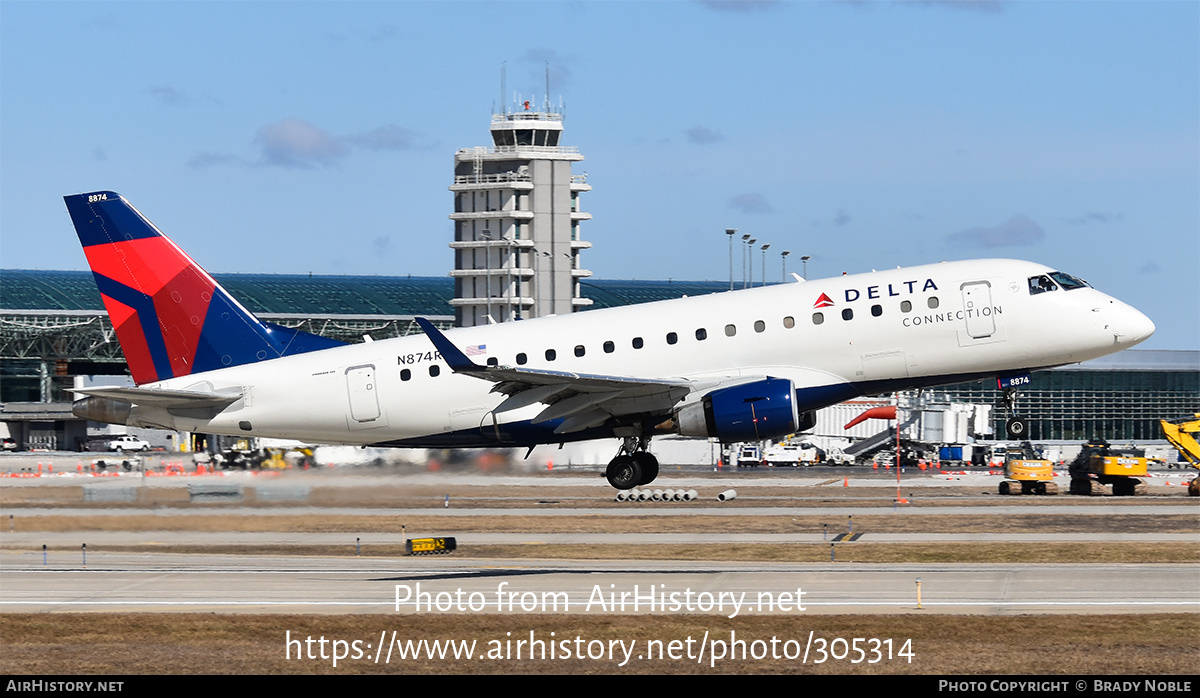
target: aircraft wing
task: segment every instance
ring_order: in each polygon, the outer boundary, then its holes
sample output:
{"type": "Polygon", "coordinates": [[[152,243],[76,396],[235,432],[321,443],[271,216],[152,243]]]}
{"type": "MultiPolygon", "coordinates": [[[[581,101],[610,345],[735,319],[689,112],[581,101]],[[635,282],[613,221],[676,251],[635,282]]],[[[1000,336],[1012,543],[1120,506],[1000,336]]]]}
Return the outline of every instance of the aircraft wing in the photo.
{"type": "Polygon", "coordinates": [[[421,326],[453,371],[496,383],[491,391],[509,396],[493,411],[499,414],[540,402],[548,406],[531,421],[536,424],[562,417],[563,422],[555,429],[555,433],[568,433],[596,426],[614,417],[642,414],[662,415],[699,386],[690,381],[636,378],[505,366],[482,366],[475,363],[451,342],[428,320],[419,317],[414,320],[421,326]]]}
{"type": "Polygon", "coordinates": [[[235,394],[178,390],[161,390],[132,387],[96,387],[98,388],[72,389],[68,391],[90,397],[104,398],[130,404],[169,409],[215,407],[224,407],[243,397],[240,391],[235,394]]]}

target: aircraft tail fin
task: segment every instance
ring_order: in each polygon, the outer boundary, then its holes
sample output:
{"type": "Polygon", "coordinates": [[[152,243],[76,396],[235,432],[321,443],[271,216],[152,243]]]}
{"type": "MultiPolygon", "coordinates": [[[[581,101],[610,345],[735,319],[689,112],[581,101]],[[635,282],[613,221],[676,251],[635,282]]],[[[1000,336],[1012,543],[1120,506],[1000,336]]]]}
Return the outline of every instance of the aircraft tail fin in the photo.
{"type": "Polygon", "coordinates": [[[214,279],[122,197],[110,190],[63,197],[135,382],[141,384],[341,345],[340,342],[264,323],[233,299],[214,279]]]}

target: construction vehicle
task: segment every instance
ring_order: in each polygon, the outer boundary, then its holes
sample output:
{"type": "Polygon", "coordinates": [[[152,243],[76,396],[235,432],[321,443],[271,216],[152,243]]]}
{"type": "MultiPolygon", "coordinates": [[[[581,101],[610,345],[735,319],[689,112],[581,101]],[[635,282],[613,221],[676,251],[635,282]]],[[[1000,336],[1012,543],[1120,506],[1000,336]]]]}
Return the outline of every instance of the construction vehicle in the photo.
{"type": "Polygon", "coordinates": [[[1105,486],[1112,484],[1112,493],[1117,496],[1127,496],[1146,493],[1147,487],[1139,478],[1148,474],[1147,460],[1142,449],[1113,449],[1104,439],[1095,439],[1085,443],[1077,457],[1068,465],[1071,478],[1070,493],[1080,495],[1106,494],[1105,486]]]}
{"type": "Polygon", "coordinates": [[[315,464],[312,447],[297,448],[267,447],[257,447],[250,439],[238,439],[223,450],[212,453],[200,451],[193,454],[193,460],[198,465],[224,470],[279,470],[308,467],[315,464]]]}
{"type": "Polygon", "coordinates": [[[1053,465],[1051,461],[1039,458],[1029,441],[1023,441],[1020,446],[1011,446],[1006,448],[1004,455],[1005,480],[1000,483],[998,492],[1002,495],[1058,495],[1058,485],[1053,482],[1053,465]]]}
{"type": "MultiPolygon", "coordinates": [[[[1187,419],[1174,421],[1160,420],[1161,427],[1166,438],[1192,467],[1200,468],[1200,443],[1198,443],[1195,435],[1200,432],[1200,412],[1193,415],[1195,419],[1187,419]]],[[[1188,495],[1193,496],[1200,496],[1200,476],[1190,481],[1188,487],[1188,495]]]]}

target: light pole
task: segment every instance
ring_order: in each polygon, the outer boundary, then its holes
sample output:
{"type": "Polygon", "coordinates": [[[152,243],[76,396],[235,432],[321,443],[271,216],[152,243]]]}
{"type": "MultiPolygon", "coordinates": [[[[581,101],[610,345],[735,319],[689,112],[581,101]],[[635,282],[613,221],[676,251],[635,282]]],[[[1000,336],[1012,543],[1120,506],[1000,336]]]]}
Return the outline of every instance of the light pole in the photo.
{"type": "Polygon", "coordinates": [[[747,241],[752,237],[748,234],[742,234],[742,266],[743,284],[743,288],[746,288],[746,281],[747,277],[746,270],[746,247],[747,241]]]}
{"type": "Polygon", "coordinates": [[[786,283],[786,278],[787,274],[786,269],[786,258],[791,252],[787,250],[781,251],[782,270],[781,281],[786,283]]]}
{"type": "MultiPolygon", "coordinates": [[[[502,237],[508,247],[507,274],[505,280],[505,293],[506,299],[505,322],[514,320],[513,311],[513,297],[514,285],[513,281],[516,261],[516,256],[517,243],[515,239],[511,237],[502,237]]],[[[519,275],[515,278],[520,279],[519,275]]]]}
{"type": "Polygon", "coordinates": [[[762,251],[762,286],[766,287],[765,286],[766,280],[766,252],[770,245],[771,244],[767,243],[762,245],[761,249],[762,251]]]}
{"type": "Polygon", "coordinates": [[[533,318],[542,317],[541,290],[541,283],[542,276],[540,270],[540,264],[543,257],[549,258],[552,257],[551,253],[542,251],[536,248],[531,248],[534,260],[535,267],[534,302],[534,309],[533,318]]]}
{"type": "Polygon", "coordinates": [[[812,257],[808,255],[802,255],[801,259],[803,266],[802,277],[807,281],[807,261],[812,257]]]}
{"type": "Polygon", "coordinates": [[[750,253],[748,260],[749,279],[747,287],[752,287],[753,283],[753,270],[752,257],[753,247],[758,240],[755,238],[750,238],[747,242],[750,253]]]}
{"type": "Polygon", "coordinates": [[[729,241],[729,290],[733,290],[733,277],[732,254],[733,239],[737,231],[737,228],[727,228],[726,231],[729,241]]]}
{"type": "Polygon", "coordinates": [[[486,270],[485,285],[487,316],[487,324],[491,323],[492,319],[490,283],[491,279],[490,270],[490,248],[491,232],[488,228],[482,231],[482,236],[485,242],[485,247],[484,245],[486,270]]]}

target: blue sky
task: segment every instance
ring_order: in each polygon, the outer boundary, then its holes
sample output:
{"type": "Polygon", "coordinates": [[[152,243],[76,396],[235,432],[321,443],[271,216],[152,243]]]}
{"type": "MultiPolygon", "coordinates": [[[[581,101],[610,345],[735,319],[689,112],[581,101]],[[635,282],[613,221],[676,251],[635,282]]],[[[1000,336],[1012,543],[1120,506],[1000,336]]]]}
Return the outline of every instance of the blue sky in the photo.
{"type": "Polygon", "coordinates": [[[780,278],[779,250],[790,249],[789,272],[810,254],[809,277],[952,259],[1011,256],[1057,266],[1146,311],[1160,328],[1145,348],[1200,349],[1200,329],[1191,310],[1200,296],[1200,5],[1192,2],[253,2],[1,2],[0,7],[0,267],[86,269],[60,197],[101,188],[119,191],[210,271],[441,276],[450,270],[452,160],[455,149],[487,144],[490,113],[499,106],[501,65],[507,66],[508,94],[541,100],[549,62],[552,100],[566,104],[564,143],[580,147],[591,185],[582,207],[594,215],[582,233],[596,245],[583,259],[598,278],[728,278],[727,226],[769,242],[768,275],[780,278]]]}

